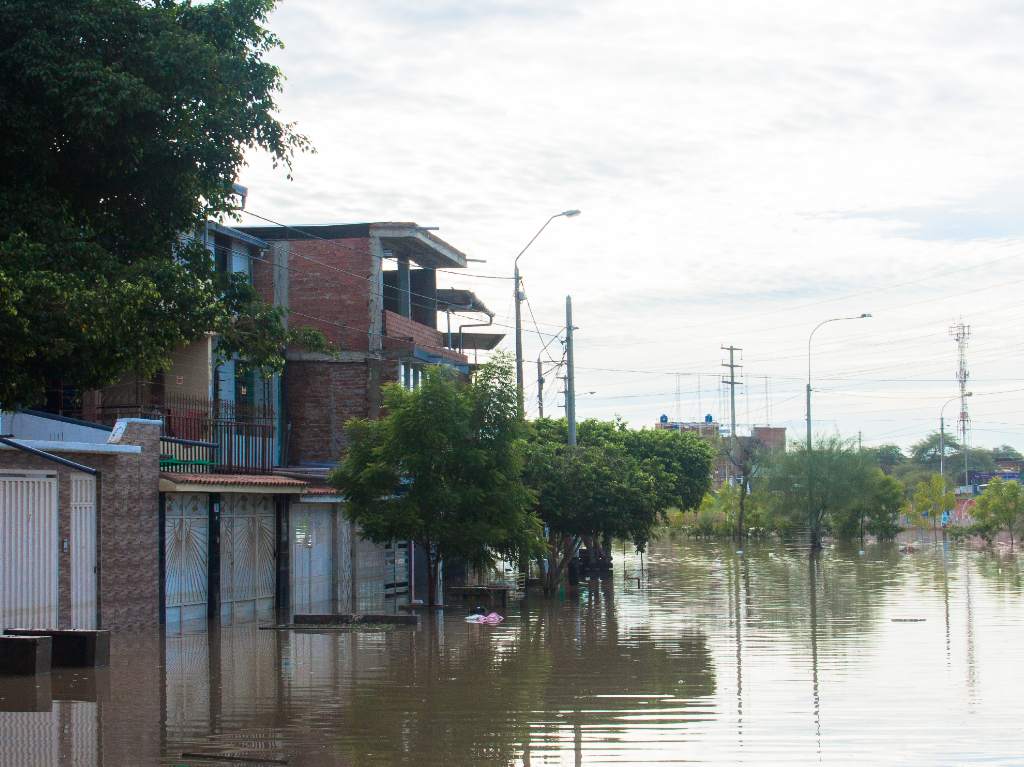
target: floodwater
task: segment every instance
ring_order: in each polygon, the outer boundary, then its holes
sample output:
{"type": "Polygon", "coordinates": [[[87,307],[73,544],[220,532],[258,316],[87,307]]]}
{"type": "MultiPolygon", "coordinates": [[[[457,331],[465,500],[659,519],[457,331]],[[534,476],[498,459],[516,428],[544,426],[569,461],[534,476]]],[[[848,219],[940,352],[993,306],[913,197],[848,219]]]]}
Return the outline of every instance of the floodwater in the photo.
{"type": "Polygon", "coordinates": [[[741,557],[731,545],[677,540],[654,544],[637,587],[638,558],[617,556],[615,578],[557,600],[532,599],[495,627],[466,624],[460,612],[419,626],[316,634],[262,630],[252,624],[172,637],[115,635],[111,669],[50,676],[27,682],[0,681],[0,765],[333,765],[588,764],[897,764],[901,765],[1024,764],[1024,585],[1016,556],[931,544],[905,555],[895,546],[869,546],[864,554],[831,548],[817,560],[777,544],[751,544],[741,557]],[[233,756],[236,760],[212,760],[186,754],[233,756]]]}

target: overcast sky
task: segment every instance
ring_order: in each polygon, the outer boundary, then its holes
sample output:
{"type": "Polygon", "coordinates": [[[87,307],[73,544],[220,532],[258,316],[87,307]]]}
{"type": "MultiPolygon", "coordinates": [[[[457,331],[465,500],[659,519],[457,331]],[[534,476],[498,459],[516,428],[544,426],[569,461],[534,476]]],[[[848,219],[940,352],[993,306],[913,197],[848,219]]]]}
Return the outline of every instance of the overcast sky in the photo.
{"type": "MultiPolygon", "coordinates": [[[[345,2],[284,1],[270,21],[287,46],[273,55],[288,77],[280,111],[312,139],[319,153],[298,159],[292,182],[258,156],[243,174],[251,211],[292,224],[415,220],[477,260],[466,272],[510,276],[514,256],[550,215],[571,207],[584,211],[577,219],[556,219],[520,261],[529,300],[542,334],[563,326],[565,295],[574,296],[578,417],[623,417],[636,427],[653,424],[661,416],[729,420],[719,381],[724,344],[742,347],[744,386],[738,388],[737,422],[786,426],[797,439],[803,434],[808,332],[822,319],[871,311],[875,318],[827,325],[814,336],[815,431],[907,445],[938,427],[941,403],[956,395],[956,345],[947,330],[960,316],[973,329],[968,349],[974,445],[1024,444],[1024,373],[1020,361],[1024,168],[1024,2],[828,2],[486,2],[482,0],[376,0],[345,2]]],[[[439,287],[470,287],[497,313],[496,323],[512,326],[512,280],[444,274],[439,287]]],[[[527,401],[535,413],[538,334],[526,310],[527,401]]],[[[551,374],[544,401],[549,414],[562,402],[551,374]]],[[[945,408],[954,429],[958,406],[945,408]]]]}

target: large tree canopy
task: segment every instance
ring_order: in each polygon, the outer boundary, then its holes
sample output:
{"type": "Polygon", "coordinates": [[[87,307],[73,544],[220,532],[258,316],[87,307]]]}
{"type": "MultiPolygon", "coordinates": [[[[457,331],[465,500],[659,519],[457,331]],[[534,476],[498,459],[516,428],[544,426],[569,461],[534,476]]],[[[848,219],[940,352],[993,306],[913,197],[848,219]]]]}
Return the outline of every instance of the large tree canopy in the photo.
{"type": "Polygon", "coordinates": [[[698,504],[709,486],[713,449],[695,435],[665,431],[630,431],[623,422],[588,420],[579,423],[577,447],[566,446],[567,424],[565,420],[540,419],[529,425],[530,447],[524,479],[536,495],[536,510],[548,529],[546,588],[550,592],[557,584],[579,541],[585,541],[589,549],[611,539],[630,539],[642,551],[654,527],[668,507],[690,508],[698,504]]]}
{"type": "Polygon", "coordinates": [[[512,364],[501,356],[477,370],[471,383],[459,380],[446,368],[429,369],[420,388],[411,392],[394,383],[384,388],[385,416],[379,420],[351,420],[346,427],[351,441],[347,455],[330,476],[330,482],[346,495],[346,514],[359,525],[363,536],[378,543],[413,539],[427,551],[430,582],[436,582],[437,563],[453,556],[474,566],[487,565],[497,553],[511,559],[538,551],[542,527],[530,508],[530,495],[522,481],[523,453],[512,364]]]}
{"type": "MultiPolygon", "coordinates": [[[[296,338],[283,328],[281,312],[263,304],[247,281],[215,272],[210,253],[187,236],[208,218],[232,211],[232,188],[247,149],[263,149],[278,163],[289,165],[293,152],[307,148],[307,140],[274,116],[283,75],[263,58],[280,41],[263,26],[274,0],[217,0],[201,4],[171,0],[68,0],[59,4],[29,0],[0,0],[0,267],[0,402],[9,406],[39,401],[46,381],[61,377],[83,388],[107,385],[129,370],[150,375],[165,365],[170,350],[211,330],[221,334],[221,353],[241,352],[253,367],[279,368],[283,344],[296,338]]],[[[306,342],[316,344],[315,335],[299,333],[306,342]]]]}

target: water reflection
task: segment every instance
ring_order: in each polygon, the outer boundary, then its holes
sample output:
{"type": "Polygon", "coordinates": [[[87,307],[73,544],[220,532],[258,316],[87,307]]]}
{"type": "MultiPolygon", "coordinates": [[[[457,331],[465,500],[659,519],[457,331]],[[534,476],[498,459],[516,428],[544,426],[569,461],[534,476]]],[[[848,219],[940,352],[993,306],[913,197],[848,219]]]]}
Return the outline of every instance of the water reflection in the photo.
{"type": "Polygon", "coordinates": [[[563,601],[530,601],[498,628],[466,624],[458,614],[426,621],[419,628],[319,633],[265,631],[252,624],[176,636],[116,635],[109,670],[58,673],[32,680],[0,680],[0,764],[209,764],[187,752],[285,760],[291,765],[380,764],[567,764],[679,762],[879,763],[898,757],[905,764],[1004,762],[1018,755],[1017,694],[1024,681],[1024,649],[1018,640],[1024,621],[1020,563],[1015,555],[928,545],[909,555],[890,544],[859,551],[833,548],[816,557],[777,545],[751,544],[742,555],[728,545],[665,541],[652,548],[642,588],[624,579],[586,583],[563,601]]]}

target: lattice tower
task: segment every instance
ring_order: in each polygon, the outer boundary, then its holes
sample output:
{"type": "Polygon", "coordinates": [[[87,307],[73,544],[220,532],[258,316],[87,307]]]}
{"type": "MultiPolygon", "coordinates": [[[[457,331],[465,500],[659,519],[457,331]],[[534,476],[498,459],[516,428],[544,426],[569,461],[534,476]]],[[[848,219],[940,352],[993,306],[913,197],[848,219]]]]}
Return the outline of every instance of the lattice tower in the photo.
{"type": "Polygon", "coordinates": [[[950,327],[949,333],[957,343],[958,351],[958,363],[957,376],[960,392],[960,410],[958,424],[961,440],[961,450],[966,452],[968,444],[968,435],[970,423],[967,402],[967,387],[969,376],[966,359],[966,351],[971,332],[970,326],[964,324],[961,320],[950,327]]]}

